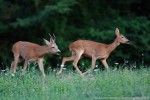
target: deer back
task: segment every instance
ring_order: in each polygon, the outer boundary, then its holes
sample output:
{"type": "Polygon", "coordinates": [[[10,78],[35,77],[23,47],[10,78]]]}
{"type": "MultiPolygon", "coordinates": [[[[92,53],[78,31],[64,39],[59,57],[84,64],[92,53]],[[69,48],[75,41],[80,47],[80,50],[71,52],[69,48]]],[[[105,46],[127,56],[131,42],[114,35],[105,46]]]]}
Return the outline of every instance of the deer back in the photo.
{"type": "Polygon", "coordinates": [[[90,57],[93,55],[94,56],[103,55],[106,50],[108,45],[103,43],[100,43],[88,40],[78,40],[76,41],[70,45],[70,48],[71,50],[76,52],[76,51],[80,52],[78,51],[82,50],[85,52],[83,54],[90,57]]]}
{"type": "Polygon", "coordinates": [[[37,44],[23,41],[20,41],[14,44],[12,50],[15,55],[16,53],[23,57],[24,59],[31,60],[35,60],[39,58],[41,58],[46,54],[51,52],[51,53],[59,55],[60,51],[57,46],[55,42],[53,41],[50,42],[44,39],[44,40],[47,45],[45,46],[41,46],[37,44]]]}
{"type": "Polygon", "coordinates": [[[22,41],[18,41],[20,42],[15,43],[13,46],[12,50],[14,54],[17,53],[25,59],[27,59],[38,58],[36,57],[37,55],[36,49],[37,51],[40,47],[40,45],[28,42],[22,41]]]}
{"type": "Polygon", "coordinates": [[[117,27],[115,31],[116,37],[116,38],[113,43],[110,44],[100,43],[88,40],[78,40],[74,42],[70,45],[70,50],[76,52],[84,51],[84,53],[83,54],[91,57],[94,56],[97,58],[103,58],[101,59],[106,58],[110,55],[110,54],[116,47],[122,43],[124,44],[128,44],[129,42],[130,41],[121,34],[120,33],[118,28],[117,27]]]}

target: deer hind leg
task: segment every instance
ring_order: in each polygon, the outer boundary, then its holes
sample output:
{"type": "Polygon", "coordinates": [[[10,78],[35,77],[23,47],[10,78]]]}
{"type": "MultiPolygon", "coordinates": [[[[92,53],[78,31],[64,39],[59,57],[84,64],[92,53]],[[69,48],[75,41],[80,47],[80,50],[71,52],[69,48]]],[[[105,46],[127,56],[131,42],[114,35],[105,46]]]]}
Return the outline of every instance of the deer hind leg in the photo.
{"type": "Polygon", "coordinates": [[[76,55],[73,62],[73,65],[78,73],[83,77],[84,77],[83,73],[81,72],[77,65],[80,58],[84,51],[83,50],[81,51],[80,49],[80,52],[76,52],[76,55]]]}
{"type": "MultiPolygon", "coordinates": [[[[11,64],[11,68],[13,73],[16,73],[16,68],[18,61],[19,57],[19,53],[14,53],[14,60],[11,64]]],[[[15,75],[13,74],[12,74],[13,76],[15,75]]]]}
{"type": "Polygon", "coordinates": [[[27,67],[28,63],[28,60],[25,60],[23,68],[22,75],[25,75],[25,71],[27,67]]]}
{"type": "Polygon", "coordinates": [[[74,59],[75,54],[76,53],[72,52],[72,56],[70,57],[64,57],[62,61],[61,67],[58,73],[58,75],[61,75],[62,71],[63,68],[65,63],[69,61],[73,61],[74,59]]]}
{"type": "MultiPolygon", "coordinates": [[[[23,59],[22,58],[18,58],[18,62],[16,63],[19,63],[23,61],[23,59]]],[[[15,61],[12,61],[11,66],[11,68],[13,68],[15,63],[15,61]]]]}

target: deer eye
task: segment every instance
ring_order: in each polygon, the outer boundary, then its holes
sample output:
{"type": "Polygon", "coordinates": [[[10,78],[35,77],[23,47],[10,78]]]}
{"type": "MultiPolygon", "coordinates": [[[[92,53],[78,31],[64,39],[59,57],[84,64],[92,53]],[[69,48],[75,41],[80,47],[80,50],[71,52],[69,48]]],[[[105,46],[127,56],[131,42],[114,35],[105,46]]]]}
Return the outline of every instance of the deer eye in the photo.
{"type": "Polygon", "coordinates": [[[54,48],[56,47],[51,47],[54,48]]]}
{"type": "Polygon", "coordinates": [[[123,36],[122,38],[124,38],[123,36]]]}

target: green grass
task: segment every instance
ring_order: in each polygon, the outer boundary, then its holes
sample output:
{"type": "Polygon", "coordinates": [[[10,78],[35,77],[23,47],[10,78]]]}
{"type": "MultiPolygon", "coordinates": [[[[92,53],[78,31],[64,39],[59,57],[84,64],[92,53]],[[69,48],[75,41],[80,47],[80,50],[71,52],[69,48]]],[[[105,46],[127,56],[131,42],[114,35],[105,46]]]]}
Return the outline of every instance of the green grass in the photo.
{"type": "Polygon", "coordinates": [[[9,75],[6,75],[2,73],[1,72],[0,79],[0,100],[105,100],[110,100],[108,99],[115,100],[120,100],[118,99],[127,100],[143,98],[140,100],[146,99],[150,99],[150,69],[146,69],[142,68],[144,69],[134,70],[118,70],[112,71],[114,70],[96,72],[93,74],[89,74],[84,78],[81,77],[78,73],[74,73],[71,71],[64,71],[62,75],[57,77],[56,72],[51,72],[47,74],[46,75],[46,81],[44,84],[41,80],[42,78],[39,71],[29,71],[26,73],[24,78],[22,77],[20,72],[19,71],[15,77],[10,76],[9,73],[5,73],[9,75]]]}

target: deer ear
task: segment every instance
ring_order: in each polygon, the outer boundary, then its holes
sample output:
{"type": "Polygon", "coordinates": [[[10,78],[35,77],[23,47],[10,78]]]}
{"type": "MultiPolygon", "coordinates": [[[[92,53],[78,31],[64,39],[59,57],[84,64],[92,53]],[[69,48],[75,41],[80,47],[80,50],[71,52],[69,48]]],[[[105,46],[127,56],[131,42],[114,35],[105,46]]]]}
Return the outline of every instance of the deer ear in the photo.
{"type": "Polygon", "coordinates": [[[43,38],[44,42],[48,45],[50,45],[50,42],[47,40],[43,38]]]}
{"type": "Polygon", "coordinates": [[[117,36],[121,34],[120,33],[118,28],[116,28],[115,33],[117,36]]]}

